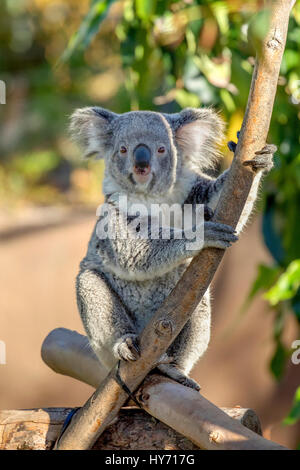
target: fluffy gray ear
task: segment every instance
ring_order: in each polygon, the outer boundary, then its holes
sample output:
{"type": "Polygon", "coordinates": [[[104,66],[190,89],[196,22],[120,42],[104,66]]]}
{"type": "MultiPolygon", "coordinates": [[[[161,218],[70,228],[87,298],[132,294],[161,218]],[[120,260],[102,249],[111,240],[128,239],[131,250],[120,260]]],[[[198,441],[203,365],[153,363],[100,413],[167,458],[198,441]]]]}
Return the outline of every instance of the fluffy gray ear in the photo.
{"type": "Polygon", "coordinates": [[[71,116],[69,129],[72,137],[84,150],[84,156],[87,157],[97,154],[97,158],[103,158],[112,145],[112,121],[118,117],[118,115],[104,108],[94,107],[84,107],[76,110],[71,116]]]}
{"type": "Polygon", "coordinates": [[[224,137],[223,132],[224,124],[218,113],[210,108],[202,108],[198,109],[192,108],[187,108],[179,113],[171,115],[167,117],[173,129],[176,143],[183,157],[200,168],[213,168],[219,156],[218,147],[224,137]]]}

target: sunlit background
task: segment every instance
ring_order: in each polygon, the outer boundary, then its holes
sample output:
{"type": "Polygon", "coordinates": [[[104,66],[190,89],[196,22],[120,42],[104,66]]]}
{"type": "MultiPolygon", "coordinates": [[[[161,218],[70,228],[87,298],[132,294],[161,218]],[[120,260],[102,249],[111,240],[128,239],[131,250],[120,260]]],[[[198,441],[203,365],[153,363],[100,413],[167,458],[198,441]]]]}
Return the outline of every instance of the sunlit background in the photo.
{"type": "MultiPolygon", "coordinates": [[[[142,109],[175,112],[183,108],[213,105],[218,108],[227,124],[226,140],[235,139],[244,115],[255,57],[254,44],[267,28],[268,18],[261,1],[133,0],[116,1],[82,0],[2,0],[0,4],[0,78],[6,86],[6,103],[0,103],[0,340],[6,344],[6,364],[0,364],[0,409],[82,405],[92,389],[69,378],[56,375],[40,359],[40,345],[51,328],[62,326],[83,332],[76,306],[74,280],[96,217],[96,208],[102,202],[101,184],[104,166],[102,161],[85,161],[67,135],[68,117],[77,106],[99,105],[117,112],[142,109]],[[255,41],[247,40],[250,30],[255,41]]],[[[215,281],[212,339],[210,348],[193,373],[202,386],[203,394],[217,405],[253,407],[261,418],[265,436],[296,449],[300,442],[300,366],[291,362],[292,342],[300,338],[300,242],[299,207],[300,203],[300,3],[298,0],[292,12],[268,141],[278,146],[275,167],[265,181],[256,216],[238,244],[227,253],[215,281]]],[[[220,171],[229,166],[232,157],[224,142],[220,171]]]]}

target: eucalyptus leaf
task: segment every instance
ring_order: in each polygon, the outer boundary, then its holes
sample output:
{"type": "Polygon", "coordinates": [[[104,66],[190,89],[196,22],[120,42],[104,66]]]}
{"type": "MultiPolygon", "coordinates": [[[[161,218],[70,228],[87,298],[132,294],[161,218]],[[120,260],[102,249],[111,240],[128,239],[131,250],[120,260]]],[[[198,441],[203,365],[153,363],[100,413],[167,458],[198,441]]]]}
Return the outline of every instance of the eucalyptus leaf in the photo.
{"type": "Polygon", "coordinates": [[[81,51],[87,48],[90,43],[94,37],[98,32],[101,24],[108,14],[109,8],[115,0],[93,0],[91,7],[88,13],[82,22],[78,30],[71,38],[66,49],[60,59],[60,62],[67,62],[77,49],[81,51]]]}

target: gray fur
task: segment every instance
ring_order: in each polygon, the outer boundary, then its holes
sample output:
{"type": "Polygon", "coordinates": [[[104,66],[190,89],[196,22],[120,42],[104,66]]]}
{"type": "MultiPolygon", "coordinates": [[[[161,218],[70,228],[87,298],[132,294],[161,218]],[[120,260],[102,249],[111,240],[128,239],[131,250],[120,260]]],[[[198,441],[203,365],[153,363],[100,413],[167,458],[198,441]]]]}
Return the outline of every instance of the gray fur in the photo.
{"type": "MultiPolygon", "coordinates": [[[[212,109],[187,109],[178,114],[169,115],[146,111],[125,113],[121,116],[100,108],[84,108],[75,112],[71,119],[71,130],[75,139],[82,145],[87,155],[95,154],[105,159],[106,166],[103,188],[108,206],[117,207],[118,198],[123,195],[127,196],[130,205],[143,202],[148,207],[152,204],[205,204],[210,212],[214,210],[227,175],[227,170],[215,180],[205,174],[205,169],[213,167],[218,156],[218,144],[222,139],[222,121],[212,109]],[[151,150],[151,173],[147,181],[138,182],[133,175],[134,149],[141,143],[151,150]],[[157,149],[162,146],[166,150],[161,156],[157,149]],[[121,153],[121,146],[126,148],[125,155],[121,153]]],[[[111,369],[118,359],[133,361],[139,357],[138,335],[177,283],[193,257],[200,251],[187,249],[187,240],[182,232],[182,239],[163,239],[160,230],[158,239],[144,238],[122,238],[133,220],[121,217],[114,220],[108,218],[108,224],[112,224],[116,235],[114,239],[98,239],[96,225],[89,243],[87,254],[81,263],[76,285],[79,311],[91,343],[102,364],[111,369]]],[[[210,296],[208,290],[182,331],[167,352],[173,364],[162,364],[158,366],[163,373],[188,386],[199,389],[198,385],[188,377],[189,372],[208,347],[210,336],[210,296]]],[[[207,220],[204,225],[204,247],[228,248],[238,238],[231,227],[207,220]]],[[[263,169],[269,169],[273,154],[264,151],[265,165],[260,153],[257,168],[251,168],[258,173],[238,228],[239,232],[248,218],[256,197],[258,183],[263,169]]]]}

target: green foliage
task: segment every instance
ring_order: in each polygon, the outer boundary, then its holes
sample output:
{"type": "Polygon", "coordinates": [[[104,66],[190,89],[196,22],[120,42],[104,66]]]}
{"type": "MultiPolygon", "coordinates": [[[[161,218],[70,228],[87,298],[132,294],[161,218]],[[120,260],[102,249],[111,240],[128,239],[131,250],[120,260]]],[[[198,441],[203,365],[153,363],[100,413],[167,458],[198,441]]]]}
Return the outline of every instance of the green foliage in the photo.
{"type": "Polygon", "coordinates": [[[261,264],[258,267],[258,273],[256,278],[252,286],[247,298],[247,306],[252,301],[255,296],[259,291],[269,289],[274,283],[277,279],[280,272],[280,268],[275,266],[268,266],[261,264]]]}
{"type": "Polygon", "coordinates": [[[274,325],[273,334],[275,346],[274,353],[270,363],[270,369],[274,377],[279,381],[284,373],[286,362],[290,358],[290,353],[289,349],[285,347],[282,341],[282,336],[284,329],[286,311],[293,311],[300,323],[299,306],[299,302],[300,294],[299,290],[300,284],[300,259],[296,259],[289,264],[285,270],[277,265],[273,266],[259,265],[258,274],[252,286],[246,302],[246,307],[260,290],[266,291],[263,296],[275,310],[274,325]]]}
{"type": "Polygon", "coordinates": [[[38,181],[49,172],[54,169],[59,165],[60,159],[58,155],[54,152],[48,151],[41,151],[33,153],[21,155],[14,159],[13,163],[11,168],[24,176],[28,180],[32,182],[36,182],[38,181]]]}
{"type": "Polygon", "coordinates": [[[248,31],[248,37],[249,41],[253,47],[254,51],[260,53],[263,41],[268,31],[270,22],[270,9],[266,9],[258,12],[251,20],[249,24],[248,31]]]}
{"type": "Polygon", "coordinates": [[[272,358],[270,362],[270,369],[274,377],[278,380],[281,378],[284,372],[285,365],[287,357],[287,352],[279,338],[275,338],[275,342],[276,346],[275,351],[272,358]]]}
{"type": "Polygon", "coordinates": [[[108,14],[109,8],[115,0],[92,0],[90,9],[88,13],[82,22],[79,29],[71,38],[68,45],[63,54],[61,60],[65,62],[70,59],[72,54],[79,49],[83,50],[88,47],[91,41],[95,35],[98,31],[101,24],[108,14]]]}
{"type": "Polygon", "coordinates": [[[295,393],[293,404],[291,410],[289,414],[284,420],[284,424],[289,425],[294,425],[300,418],[300,387],[298,387],[295,393]]]}
{"type": "Polygon", "coordinates": [[[290,263],[286,270],[279,278],[275,284],[265,293],[264,298],[269,301],[270,305],[275,306],[281,301],[287,300],[293,298],[297,294],[300,284],[300,261],[299,259],[290,263]]]}
{"type": "Polygon", "coordinates": [[[140,19],[146,21],[150,20],[153,16],[156,10],[157,5],[157,1],[155,0],[135,0],[135,2],[136,16],[140,19]]]}

